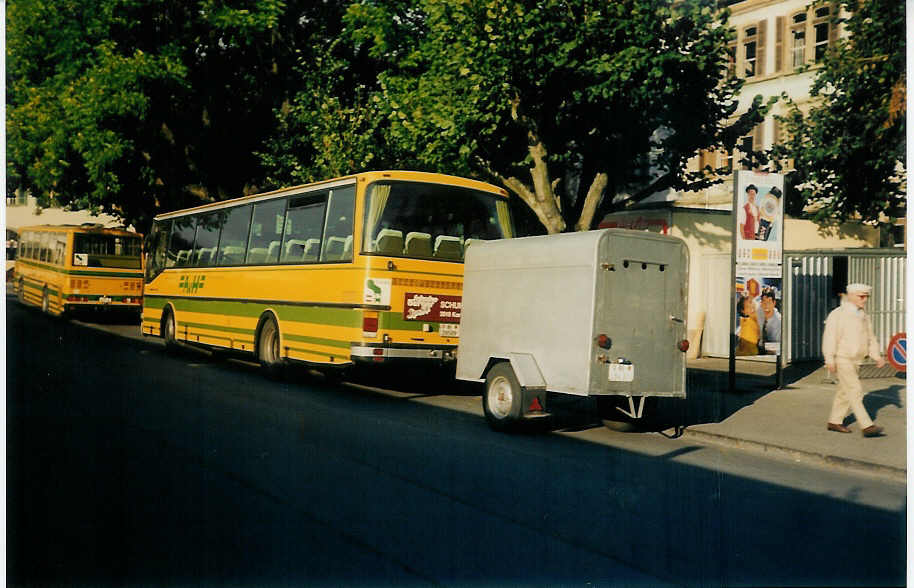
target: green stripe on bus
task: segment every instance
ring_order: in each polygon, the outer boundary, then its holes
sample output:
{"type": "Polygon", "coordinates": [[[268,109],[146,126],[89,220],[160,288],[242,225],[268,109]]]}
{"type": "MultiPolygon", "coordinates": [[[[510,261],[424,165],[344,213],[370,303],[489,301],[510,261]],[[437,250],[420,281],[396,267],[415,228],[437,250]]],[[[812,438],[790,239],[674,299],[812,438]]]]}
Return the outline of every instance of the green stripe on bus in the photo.
{"type": "MultiPolygon", "coordinates": [[[[286,321],[320,324],[345,327],[361,327],[361,309],[324,307],[320,306],[304,307],[279,302],[267,304],[262,302],[197,300],[177,298],[170,300],[178,312],[190,312],[202,314],[225,315],[244,318],[258,318],[267,307],[277,311],[281,320],[286,321]]],[[[163,309],[169,299],[146,296],[146,304],[148,308],[163,309]]]]}
{"type": "Polygon", "coordinates": [[[287,334],[283,336],[287,340],[295,341],[304,343],[348,349],[350,347],[350,343],[346,341],[313,337],[291,334],[287,334]]]}

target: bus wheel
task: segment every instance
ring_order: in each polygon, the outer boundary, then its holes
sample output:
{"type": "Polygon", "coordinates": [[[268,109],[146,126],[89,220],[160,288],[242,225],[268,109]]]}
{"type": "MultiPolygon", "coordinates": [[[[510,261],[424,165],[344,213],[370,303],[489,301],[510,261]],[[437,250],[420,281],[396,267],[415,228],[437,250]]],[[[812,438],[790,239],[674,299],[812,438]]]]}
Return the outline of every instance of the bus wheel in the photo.
{"type": "Polygon", "coordinates": [[[267,318],[262,323],[258,338],[257,353],[260,364],[267,376],[274,379],[279,379],[282,375],[283,362],[280,351],[280,342],[279,331],[274,318],[267,318]]]}
{"type": "Polygon", "coordinates": [[[41,309],[43,313],[50,313],[50,308],[49,295],[47,289],[45,288],[42,293],[41,309]]]}
{"type": "Polygon", "coordinates": [[[501,362],[494,365],[487,374],[483,399],[484,414],[489,425],[495,431],[507,432],[516,428],[522,417],[522,390],[509,362],[501,362]]]}
{"type": "Polygon", "coordinates": [[[166,350],[170,352],[176,352],[179,348],[176,338],[176,329],[174,316],[171,310],[166,309],[163,316],[160,329],[164,340],[166,350]]]}
{"type": "Polygon", "coordinates": [[[26,305],[24,286],[24,281],[20,278],[18,282],[17,291],[17,297],[19,304],[26,305]]]}

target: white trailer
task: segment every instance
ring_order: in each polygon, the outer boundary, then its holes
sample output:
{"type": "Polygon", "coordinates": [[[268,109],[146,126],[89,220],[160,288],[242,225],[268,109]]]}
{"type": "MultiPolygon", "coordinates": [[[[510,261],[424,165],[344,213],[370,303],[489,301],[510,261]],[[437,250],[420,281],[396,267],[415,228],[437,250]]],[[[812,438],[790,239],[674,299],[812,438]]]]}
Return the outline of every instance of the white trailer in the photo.
{"type": "Polygon", "coordinates": [[[688,250],[681,239],[637,231],[611,229],[594,231],[471,243],[466,252],[457,379],[484,382],[483,408],[491,428],[506,431],[524,419],[547,416],[547,392],[597,397],[597,404],[605,419],[625,420],[641,418],[647,397],[685,397],[687,284],[688,280],[688,250]]]}

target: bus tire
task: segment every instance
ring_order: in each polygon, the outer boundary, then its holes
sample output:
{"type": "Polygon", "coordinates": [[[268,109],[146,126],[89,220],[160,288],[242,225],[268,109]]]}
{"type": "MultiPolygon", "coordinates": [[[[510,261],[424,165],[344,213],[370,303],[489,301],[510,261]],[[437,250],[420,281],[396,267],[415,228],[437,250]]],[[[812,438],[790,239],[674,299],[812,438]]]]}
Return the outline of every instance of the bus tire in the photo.
{"type": "Polygon", "coordinates": [[[260,364],[266,375],[272,379],[280,379],[283,374],[284,363],[281,356],[280,345],[280,336],[278,327],[275,319],[271,316],[268,316],[261,321],[257,337],[257,356],[260,364]]]}
{"type": "Polygon", "coordinates": [[[501,432],[510,432],[517,428],[522,418],[522,391],[516,376],[509,362],[503,361],[493,365],[486,375],[485,390],[483,394],[483,408],[486,419],[489,425],[493,430],[501,432]]]}
{"type": "Polygon", "coordinates": [[[180,349],[176,339],[176,326],[173,312],[168,308],[166,308],[161,319],[160,331],[164,340],[166,351],[174,353],[180,349]]]}
{"type": "Polygon", "coordinates": [[[28,303],[26,303],[24,287],[24,281],[21,277],[18,281],[17,292],[17,299],[19,303],[25,306],[28,303]]]}
{"type": "Polygon", "coordinates": [[[42,290],[42,295],[41,308],[42,312],[46,314],[50,314],[50,303],[48,291],[46,287],[42,290]]]}

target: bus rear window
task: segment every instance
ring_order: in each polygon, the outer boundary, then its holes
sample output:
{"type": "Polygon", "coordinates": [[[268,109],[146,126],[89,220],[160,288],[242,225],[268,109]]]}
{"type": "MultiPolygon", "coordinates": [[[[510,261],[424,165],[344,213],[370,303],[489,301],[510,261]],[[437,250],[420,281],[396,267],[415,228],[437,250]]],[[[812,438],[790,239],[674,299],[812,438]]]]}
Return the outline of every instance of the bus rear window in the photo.
{"type": "Polygon", "coordinates": [[[140,269],[142,248],[140,238],[116,235],[98,234],[75,234],[73,244],[73,266],[111,268],[140,269]]]}
{"type": "Polygon", "coordinates": [[[466,242],[473,239],[488,240],[512,237],[512,227],[507,200],[494,194],[455,186],[413,182],[380,182],[370,185],[365,210],[365,235],[363,249],[365,253],[449,261],[462,261],[466,242]]]}

